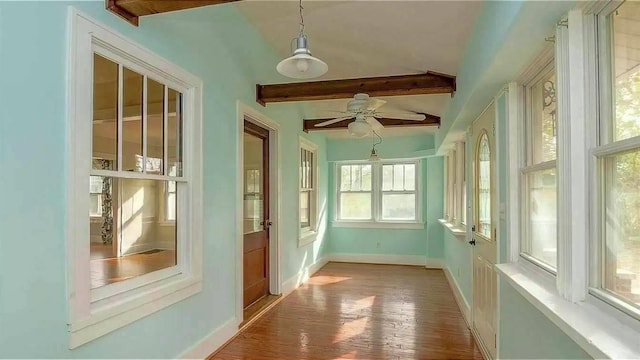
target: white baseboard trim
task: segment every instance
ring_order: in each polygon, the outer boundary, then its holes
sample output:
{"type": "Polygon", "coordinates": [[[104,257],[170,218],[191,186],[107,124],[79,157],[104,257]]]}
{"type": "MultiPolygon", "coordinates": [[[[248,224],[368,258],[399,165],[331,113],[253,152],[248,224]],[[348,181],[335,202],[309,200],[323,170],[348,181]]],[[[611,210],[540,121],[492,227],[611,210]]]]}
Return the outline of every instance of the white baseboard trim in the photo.
{"type": "Polygon", "coordinates": [[[204,359],[215,351],[230,339],[235,336],[238,329],[238,322],[235,317],[224,323],[224,324],[217,328],[202,339],[192,347],[179,356],[179,359],[204,359]]]}
{"type": "Polygon", "coordinates": [[[364,263],[377,264],[402,265],[424,266],[428,268],[433,268],[440,269],[443,267],[443,263],[441,259],[433,259],[418,255],[399,255],[377,254],[359,254],[343,253],[341,254],[332,254],[328,256],[327,255],[328,261],[339,262],[364,263]]]}
{"type": "Polygon", "coordinates": [[[470,328],[471,321],[470,316],[470,306],[464,297],[461,291],[457,282],[450,271],[448,267],[444,267],[443,269],[446,277],[454,295],[455,300],[458,305],[468,328],[470,328]]]}
{"type": "Polygon", "coordinates": [[[310,277],[327,264],[328,260],[326,257],[321,257],[313,264],[302,270],[297,274],[285,281],[282,285],[282,295],[285,296],[289,294],[299,287],[302,284],[309,280],[310,277]]]}

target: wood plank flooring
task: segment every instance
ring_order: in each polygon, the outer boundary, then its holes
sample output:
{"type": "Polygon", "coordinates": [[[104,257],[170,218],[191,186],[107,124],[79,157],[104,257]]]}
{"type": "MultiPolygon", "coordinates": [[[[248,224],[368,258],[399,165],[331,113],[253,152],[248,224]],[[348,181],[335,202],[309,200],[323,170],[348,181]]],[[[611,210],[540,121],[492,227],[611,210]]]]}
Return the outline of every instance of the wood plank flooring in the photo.
{"type": "Polygon", "coordinates": [[[285,298],[209,359],[221,360],[226,359],[482,359],[480,352],[465,324],[443,272],[439,270],[429,270],[419,267],[338,263],[329,263],[300,288],[285,298]]]}

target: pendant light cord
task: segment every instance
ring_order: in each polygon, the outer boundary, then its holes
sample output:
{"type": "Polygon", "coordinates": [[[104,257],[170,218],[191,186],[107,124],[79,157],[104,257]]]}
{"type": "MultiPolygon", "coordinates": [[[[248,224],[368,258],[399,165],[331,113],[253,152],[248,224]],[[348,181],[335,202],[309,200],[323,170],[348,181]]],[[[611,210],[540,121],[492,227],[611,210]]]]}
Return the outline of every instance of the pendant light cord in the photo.
{"type": "Polygon", "coordinates": [[[300,0],[299,3],[299,7],[300,25],[300,35],[303,35],[304,33],[304,22],[303,11],[302,0],[300,0]]]}
{"type": "Polygon", "coordinates": [[[375,149],[375,145],[376,146],[381,144],[383,140],[381,136],[374,130],[372,130],[372,133],[380,140],[377,142],[375,142],[375,138],[373,138],[374,142],[373,143],[373,149],[375,149]]]}

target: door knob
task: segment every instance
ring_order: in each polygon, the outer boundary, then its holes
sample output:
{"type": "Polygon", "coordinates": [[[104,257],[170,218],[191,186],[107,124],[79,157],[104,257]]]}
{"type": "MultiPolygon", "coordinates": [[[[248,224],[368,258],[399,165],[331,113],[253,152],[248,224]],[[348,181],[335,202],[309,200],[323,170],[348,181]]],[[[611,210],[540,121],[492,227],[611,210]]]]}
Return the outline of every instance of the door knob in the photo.
{"type": "Polygon", "coordinates": [[[469,244],[474,246],[476,245],[476,241],[477,240],[473,239],[467,243],[469,243],[469,244]]]}

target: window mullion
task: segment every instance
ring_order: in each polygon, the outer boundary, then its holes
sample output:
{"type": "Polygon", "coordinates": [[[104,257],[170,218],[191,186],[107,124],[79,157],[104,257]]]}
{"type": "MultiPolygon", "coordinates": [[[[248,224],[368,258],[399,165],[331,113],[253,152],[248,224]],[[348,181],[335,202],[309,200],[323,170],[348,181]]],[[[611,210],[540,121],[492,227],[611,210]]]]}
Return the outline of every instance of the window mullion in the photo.
{"type": "Polygon", "coordinates": [[[142,172],[146,174],[147,173],[148,139],[147,141],[148,121],[148,106],[147,102],[148,98],[148,79],[146,75],[143,75],[142,101],[142,116],[141,120],[143,129],[142,130],[142,142],[143,152],[142,156],[143,160],[142,168],[142,172]]]}
{"type": "Polygon", "coordinates": [[[558,148],[558,208],[559,222],[558,271],[557,286],[561,295],[571,301],[580,301],[585,299],[587,288],[588,266],[588,250],[589,228],[584,225],[589,223],[588,201],[589,197],[589,183],[587,175],[588,152],[584,140],[587,136],[585,79],[587,78],[585,59],[586,52],[584,30],[585,18],[580,8],[569,11],[568,20],[568,27],[557,26],[556,43],[558,78],[558,137],[560,146],[558,148]]]}
{"type": "Polygon", "coordinates": [[[123,77],[123,73],[124,69],[122,64],[118,64],[118,89],[117,112],[117,170],[122,172],[123,166],[122,162],[123,156],[122,152],[123,150],[123,92],[124,88],[123,77]]]}
{"type": "MultiPolygon", "coordinates": [[[[163,91],[163,174],[169,175],[168,152],[168,133],[169,135],[168,128],[168,87],[164,84],[163,91]]],[[[178,173],[176,170],[176,174],[178,173]]]]}

